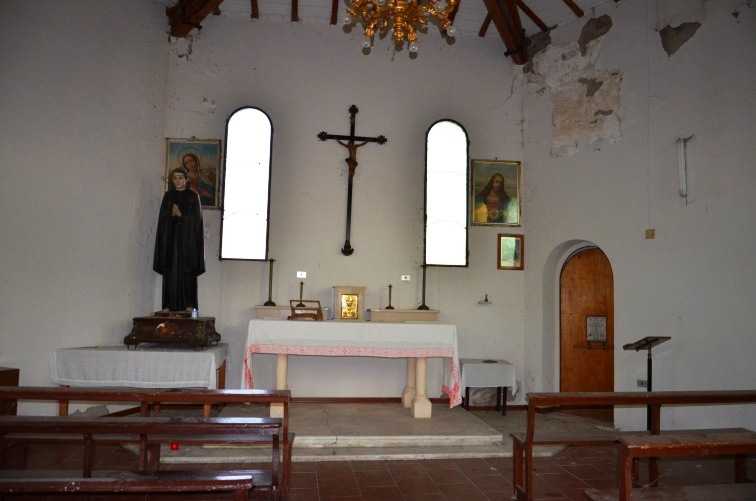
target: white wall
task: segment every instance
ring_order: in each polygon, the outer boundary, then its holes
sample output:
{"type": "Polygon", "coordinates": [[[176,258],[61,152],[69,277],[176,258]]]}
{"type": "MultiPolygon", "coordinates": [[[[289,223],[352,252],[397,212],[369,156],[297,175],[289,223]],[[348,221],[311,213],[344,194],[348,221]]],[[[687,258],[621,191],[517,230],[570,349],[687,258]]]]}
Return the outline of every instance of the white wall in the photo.
{"type": "MultiPolygon", "coordinates": [[[[423,37],[418,58],[390,51],[383,41],[367,56],[360,49],[361,36],[313,19],[294,24],[277,19],[250,20],[248,1],[226,0],[220,16],[209,16],[191,42],[169,39],[161,1],[138,2],[127,13],[114,2],[4,2],[2,18],[2,67],[17,66],[2,83],[3,203],[20,216],[3,218],[4,256],[0,364],[21,367],[22,384],[50,384],[47,359],[54,348],[121,342],[131,327],[131,317],[148,314],[160,305],[159,277],[151,271],[154,228],[162,187],[164,137],[224,138],[226,117],[241,105],[262,107],[273,119],[274,133],[270,256],[276,259],[273,299],[281,305],[298,296],[297,270],[308,271],[304,296],[328,303],[332,285],[366,285],[368,308],[387,306],[389,282],[394,285],[392,303],[397,308],[415,308],[420,302],[425,131],[433,122],[446,117],[460,122],[469,133],[471,158],[521,159],[521,98],[513,79],[517,71],[504,56],[500,39],[463,34],[450,46],[434,31],[423,37]],[[358,105],[357,134],[387,136],[388,144],[360,148],[355,183],[352,235],[353,257],[342,257],[346,196],[346,151],[335,143],[318,141],[317,132],[348,133],[348,107],[358,105]],[[410,283],[399,282],[400,274],[412,274],[410,283]]],[[[473,228],[470,233],[471,266],[467,269],[428,269],[427,304],[442,311],[442,320],[458,324],[462,356],[505,357],[520,363],[522,332],[522,273],[495,271],[496,228],[473,228]],[[495,306],[476,304],[487,293],[495,306]]],[[[267,299],[268,263],[217,261],[219,212],[207,210],[205,216],[207,271],[199,280],[201,313],[217,317],[216,327],[231,347],[228,387],[240,385],[242,348],[253,309],[267,299]]],[[[403,360],[308,360],[291,362],[291,387],[299,395],[354,396],[398,396],[404,374],[403,360]],[[320,373],[317,382],[303,373],[313,367],[320,373]],[[356,385],[350,376],[355,369],[365,373],[356,385]]],[[[441,364],[431,361],[430,395],[440,395],[441,364]]],[[[256,381],[273,380],[262,360],[256,381]]]]}
{"type": "MultiPolygon", "coordinates": [[[[753,190],[756,186],[754,131],[756,63],[751,52],[756,45],[756,12],[738,2],[626,1],[606,5],[597,15],[607,13],[614,21],[595,57],[597,71],[612,70],[622,73],[619,113],[621,140],[591,145],[586,137],[581,137],[575,155],[554,157],[551,153],[553,103],[550,90],[531,83],[525,93],[525,197],[524,225],[528,254],[525,276],[526,384],[529,390],[558,391],[558,268],[577,241],[596,243],[607,255],[613,267],[615,295],[615,390],[636,390],[636,379],[646,379],[646,354],[623,350],[621,346],[647,336],[671,336],[671,340],[654,349],[654,390],[752,389],[756,387],[754,317],[756,270],[752,263],[756,245],[753,190]],[[668,24],[675,27],[684,22],[701,22],[699,31],[671,57],[661,47],[659,31],[668,24]],[[686,200],[679,196],[676,138],[688,137],[689,194],[686,200]],[[656,229],[656,239],[645,240],[645,229],[656,229]]],[[[753,427],[756,417],[752,407],[705,413],[671,410],[663,413],[668,426],[706,426],[717,415],[718,423],[753,427]]],[[[552,50],[577,39],[584,22],[579,21],[554,33],[552,50]]],[[[645,413],[617,412],[619,426],[645,426],[645,413]]]]}
{"type": "MultiPolygon", "coordinates": [[[[456,120],[468,131],[471,158],[521,159],[520,92],[513,88],[516,70],[502,54],[502,42],[494,37],[460,36],[451,47],[433,31],[422,37],[419,57],[411,60],[406,52],[394,53],[379,40],[369,56],[361,53],[361,34],[312,20],[294,24],[276,19],[250,20],[247,2],[224,2],[221,16],[207,18],[202,32],[191,44],[191,54],[183,40],[171,44],[167,137],[223,138],[227,116],[243,105],[257,106],[270,115],[274,129],[270,248],[270,257],[275,259],[273,298],[280,306],[299,296],[297,270],[307,271],[303,296],[330,304],[333,285],[365,285],[367,308],[386,307],[389,284],[393,284],[392,305],[398,308],[414,308],[421,303],[425,134],[434,121],[445,118],[456,120]],[[357,104],[356,134],[388,137],[386,145],[370,144],[358,149],[351,237],[354,254],[347,258],[339,252],[344,243],[347,181],[346,150],[333,141],[321,142],[316,136],[321,130],[340,135],[349,133],[349,106],[357,104]],[[413,276],[409,283],[399,281],[401,273],[413,276]]],[[[426,304],[441,311],[442,320],[458,324],[461,353],[466,356],[499,356],[516,360],[522,337],[522,273],[495,271],[497,228],[473,228],[470,234],[470,269],[428,269],[426,304]],[[476,303],[487,293],[496,306],[482,307],[476,303]]],[[[268,262],[222,263],[208,259],[208,272],[200,283],[202,310],[218,317],[219,329],[239,360],[252,308],[267,300],[268,262]]],[[[318,396],[397,396],[403,387],[404,361],[319,359],[307,357],[290,361],[290,386],[296,394],[318,396]],[[357,385],[349,375],[356,370],[364,374],[357,385]]],[[[208,252],[217,256],[219,213],[205,210],[208,252]]],[[[273,385],[272,361],[264,358],[254,365],[256,384],[273,385]]],[[[429,395],[440,396],[442,369],[440,361],[430,361],[429,395]]],[[[234,385],[240,378],[238,360],[229,377],[234,385]]]]}
{"type": "Polygon", "coordinates": [[[163,20],[154,15],[157,3],[133,2],[127,10],[117,2],[75,1],[3,1],[0,9],[0,163],[3,216],[0,222],[0,255],[4,258],[0,270],[0,365],[20,368],[21,385],[51,385],[48,358],[54,348],[114,343],[128,334],[130,318],[151,310],[154,300],[154,282],[151,260],[155,220],[161,189],[156,170],[163,160],[167,65],[166,39],[163,20]]]}
{"type": "MultiPolygon", "coordinates": [[[[466,33],[450,46],[431,30],[421,38],[421,52],[415,60],[379,41],[368,56],[359,49],[361,35],[319,21],[249,20],[248,1],[225,0],[221,16],[209,16],[191,42],[169,40],[161,1],[131,2],[127,11],[118,2],[10,0],[0,6],[0,140],[3,206],[0,278],[0,365],[21,367],[21,384],[50,384],[48,358],[53,348],[122,342],[132,320],[159,307],[159,279],[150,269],[155,220],[162,189],[165,137],[224,138],[225,118],[241,105],[264,108],[274,122],[274,138],[270,256],[275,259],[274,300],[280,304],[298,296],[297,270],[308,271],[304,295],[328,303],[332,285],[366,285],[368,308],[386,306],[388,283],[394,284],[393,306],[410,309],[420,303],[424,145],[426,129],[437,120],[450,117],[463,125],[469,134],[471,158],[523,160],[523,214],[526,256],[524,273],[495,270],[497,228],[470,227],[470,268],[429,270],[426,302],[459,327],[461,356],[504,357],[515,363],[524,385],[515,402],[522,403],[524,391],[557,390],[558,270],[567,253],[584,241],[600,246],[611,260],[615,278],[616,389],[629,390],[645,373],[644,355],[621,350],[621,345],[647,335],[672,335],[655,353],[656,389],[753,388],[755,279],[754,159],[754,11],[738,2],[608,0],[589,15],[610,14],[613,28],[590,48],[588,61],[596,72],[621,72],[618,100],[608,138],[593,143],[581,136],[572,155],[552,156],[554,94],[560,92],[512,65],[493,29],[485,39],[466,33]],[[349,105],[358,105],[357,134],[387,136],[388,143],[359,149],[352,233],[353,257],[342,257],[346,187],[345,150],[332,142],[319,142],[317,132],[347,133],[349,105]],[[671,58],[662,50],[657,29],[687,21],[701,22],[700,30],[671,58]],[[686,201],[677,195],[676,138],[689,136],[690,194],[686,201]],[[656,228],[655,240],[644,239],[646,228],[656,228]],[[486,293],[494,305],[476,305],[486,293]],[[409,284],[398,281],[401,274],[413,275],[409,284]]],[[[255,306],[267,300],[268,263],[217,261],[219,212],[205,210],[207,273],[200,278],[201,313],[214,316],[224,340],[232,344],[228,387],[239,386],[245,329],[255,306]]],[[[404,365],[397,360],[295,360],[290,383],[296,394],[311,396],[395,396],[401,386],[404,365]]],[[[553,31],[550,56],[577,40],[588,16],[553,31]]],[[[716,411],[718,422],[755,426],[752,409],[716,411]]],[[[713,414],[676,412],[664,418],[680,425],[704,424],[713,414]]],[[[434,363],[429,388],[432,397],[439,393],[441,368],[434,363]]],[[[256,364],[256,380],[272,379],[269,359],[256,364]]],[[[565,71],[557,62],[543,66],[546,81],[565,71]]],[[[644,422],[642,413],[617,416],[628,427],[644,422]]]]}

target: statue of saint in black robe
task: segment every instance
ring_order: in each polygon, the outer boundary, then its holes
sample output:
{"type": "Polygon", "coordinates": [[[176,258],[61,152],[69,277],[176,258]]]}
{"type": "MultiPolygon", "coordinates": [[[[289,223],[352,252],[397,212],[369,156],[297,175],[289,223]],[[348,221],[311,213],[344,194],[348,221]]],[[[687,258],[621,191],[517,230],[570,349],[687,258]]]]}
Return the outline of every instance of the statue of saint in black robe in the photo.
{"type": "Polygon", "coordinates": [[[175,186],[165,193],[160,208],[154,254],[153,270],[163,276],[162,291],[162,306],[164,310],[179,311],[198,309],[197,277],[205,271],[202,212],[200,199],[197,193],[187,187],[185,174],[184,182],[176,181],[176,176],[181,176],[183,168],[174,170],[172,180],[175,186]]]}

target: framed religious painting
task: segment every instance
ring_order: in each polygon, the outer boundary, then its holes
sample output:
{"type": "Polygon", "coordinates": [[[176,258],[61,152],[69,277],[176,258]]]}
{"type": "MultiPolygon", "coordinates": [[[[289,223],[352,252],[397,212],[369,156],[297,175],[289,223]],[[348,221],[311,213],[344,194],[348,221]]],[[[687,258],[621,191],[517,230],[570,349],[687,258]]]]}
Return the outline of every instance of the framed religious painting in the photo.
{"type": "Polygon", "coordinates": [[[524,270],[524,236],[516,234],[498,234],[498,257],[497,268],[501,270],[524,270]]]}
{"type": "Polygon", "coordinates": [[[219,200],[221,145],[221,140],[180,139],[166,138],[166,167],[165,176],[166,190],[170,184],[170,174],[173,169],[182,166],[189,170],[188,183],[190,188],[200,195],[202,209],[217,209],[219,205],[219,200]]]}
{"type": "Polygon", "coordinates": [[[483,160],[477,160],[473,159],[471,163],[471,184],[472,194],[471,213],[472,225],[497,226],[521,226],[521,196],[520,191],[521,163],[517,161],[483,160]]]}

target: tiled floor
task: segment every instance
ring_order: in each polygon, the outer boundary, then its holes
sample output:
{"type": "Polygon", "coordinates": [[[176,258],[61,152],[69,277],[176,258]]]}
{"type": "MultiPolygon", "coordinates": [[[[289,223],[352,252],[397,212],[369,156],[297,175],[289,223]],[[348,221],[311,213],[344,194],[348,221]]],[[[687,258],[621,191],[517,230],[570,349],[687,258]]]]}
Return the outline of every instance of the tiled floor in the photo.
{"type": "MultiPolygon", "coordinates": [[[[512,458],[434,459],[429,460],[294,462],[290,501],[327,501],[455,500],[466,501],[511,499],[512,458]]],[[[615,464],[616,452],[613,447],[572,447],[552,457],[535,459],[535,491],[537,500],[582,500],[584,490],[591,487],[606,488],[615,486],[615,464]]],[[[661,462],[660,468],[663,484],[671,485],[705,483],[730,483],[733,477],[733,463],[731,459],[695,459],[661,462]]],[[[76,469],[81,467],[81,452],[79,447],[33,445],[30,450],[29,463],[32,468],[76,469]]],[[[102,446],[97,451],[97,469],[136,468],[136,455],[118,446],[102,446]]],[[[97,497],[91,499],[133,499],[168,500],[232,499],[228,496],[183,495],[145,495],[97,497]]],[[[253,464],[199,464],[166,464],[165,469],[231,469],[254,468],[253,464]]],[[[756,462],[752,457],[748,464],[751,479],[756,462]]],[[[60,499],[72,500],[80,497],[67,496],[60,499]]],[[[50,499],[45,496],[26,499],[50,499]]],[[[646,475],[643,467],[641,481],[646,475]]]]}

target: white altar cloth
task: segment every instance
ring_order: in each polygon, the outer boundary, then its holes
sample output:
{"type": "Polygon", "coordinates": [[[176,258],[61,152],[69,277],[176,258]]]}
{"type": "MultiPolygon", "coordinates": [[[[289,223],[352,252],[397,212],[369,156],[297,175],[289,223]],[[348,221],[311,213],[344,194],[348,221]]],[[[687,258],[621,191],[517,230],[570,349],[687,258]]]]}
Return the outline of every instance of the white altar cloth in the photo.
{"type": "Polygon", "coordinates": [[[50,357],[52,381],[57,384],[70,386],[101,387],[117,386],[143,388],[203,388],[216,389],[218,384],[216,371],[226,360],[228,353],[228,346],[225,342],[196,351],[191,346],[155,344],[141,344],[135,349],[120,345],[55,349],[50,357]]]}
{"type": "Polygon", "coordinates": [[[252,372],[250,367],[252,354],[257,353],[288,355],[340,356],[421,359],[438,357],[445,359],[445,383],[442,389],[449,397],[451,407],[461,404],[459,363],[456,326],[438,323],[387,323],[324,321],[293,321],[252,319],[249,324],[244,360],[243,388],[253,388],[252,372]]]}
{"type": "Polygon", "coordinates": [[[515,366],[505,360],[496,360],[491,362],[487,362],[483,359],[463,359],[461,361],[461,389],[463,390],[468,387],[474,388],[489,387],[506,387],[510,388],[512,395],[516,395],[518,388],[515,372],[515,366]]]}

